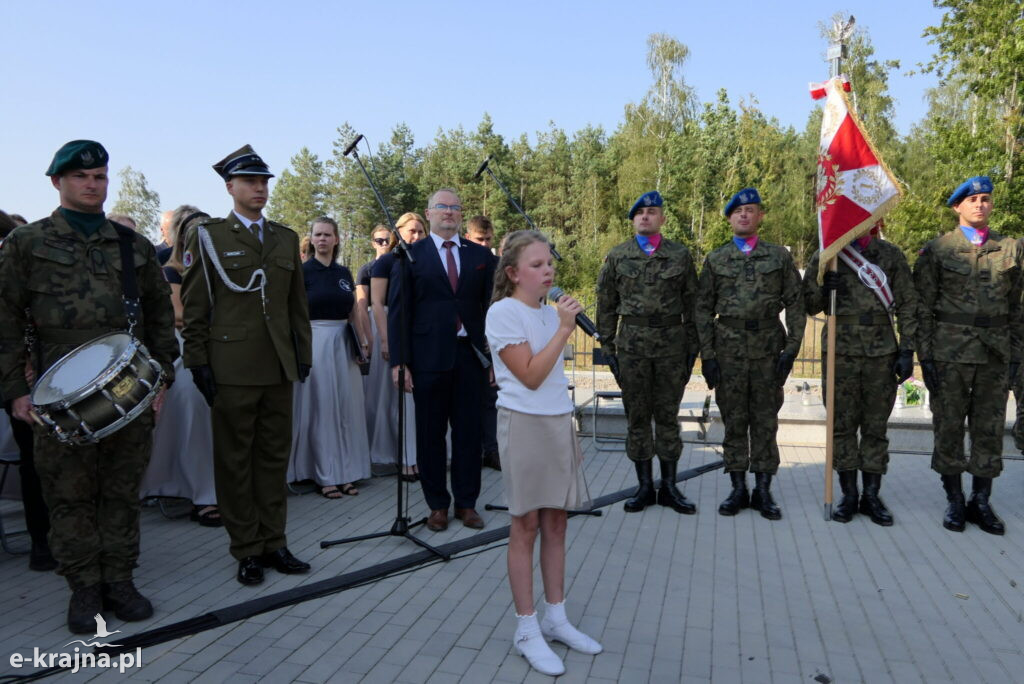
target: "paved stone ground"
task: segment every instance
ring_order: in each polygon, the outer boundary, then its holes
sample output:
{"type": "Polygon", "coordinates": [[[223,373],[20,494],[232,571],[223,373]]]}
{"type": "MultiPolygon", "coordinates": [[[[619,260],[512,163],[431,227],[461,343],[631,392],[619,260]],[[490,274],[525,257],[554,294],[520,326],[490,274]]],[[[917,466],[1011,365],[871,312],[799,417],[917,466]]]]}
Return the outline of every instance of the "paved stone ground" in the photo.
{"type": "MultiPolygon", "coordinates": [[[[882,492],[898,523],[883,529],[860,517],[846,525],[822,521],[823,450],[811,447],[785,447],[776,490],[785,518],[772,523],[748,511],[732,519],[716,515],[717,504],[727,494],[728,480],[718,470],[688,481],[683,489],[700,507],[698,516],[681,516],[661,507],[626,515],[619,504],[605,508],[603,517],[574,517],[568,526],[568,614],[606,647],[599,656],[584,656],[553,646],[567,661],[565,681],[578,682],[841,682],[1008,682],[1024,678],[1024,464],[1010,461],[995,487],[994,503],[1010,529],[1004,538],[988,536],[972,526],[963,534],[948,533],[939,524],[945,498],[925,456],[895,456],[882,492]]],[[[511,648],[514,620],[502,546],[145,649],[142,667],[122,676],[116,672],[63,674],[52,679],[112,681],[277,682],[543,682],[511,648]]],[[[331,502],[313,494],[289,499],[289,547],[315,567],[309,576],[285,576],[268,571],[268,582],[255,588],[237,585],[224,531],[163,517],[156,506],[143,511],[143,551],[136,580],[158,609],[151,621],[125,625],[112,619],[107,627],[130,635],[263,595],[334,576],[419,551],[411,542],[389,538],[320,550],[320,540],[386,529],[393,518],[394,478],[365,481],[358,496],[331,502]]],[[[1,674],[12,674],[11,652],[58,651],[71,639],[63,626],[68,593],[61,578],[27,571],[25,557],[0,554],[1,674]]],[[[584,439],[587,477],[594,497],[630,486],[633,470],[621,453],[598,451],[584,439]]],[[[686,446],[683,463],[690,466],[718,460],[714,446],[686,446]]],[[[501,474],[485,469],[482,502],[501,503],[501,474]]],[[[417,527],[417,534],[435,545],[471,536],[470,531],[458,526],[437,535],[417,527]]],[[[16,504],[2,503],[7,526],[20,527],[16,504]]],[[[490,530],[505,524],[505,513],[482,512],[490,530]]],[[[414,487],[412,511],[419,517],[426,511],[414,487]]]]}

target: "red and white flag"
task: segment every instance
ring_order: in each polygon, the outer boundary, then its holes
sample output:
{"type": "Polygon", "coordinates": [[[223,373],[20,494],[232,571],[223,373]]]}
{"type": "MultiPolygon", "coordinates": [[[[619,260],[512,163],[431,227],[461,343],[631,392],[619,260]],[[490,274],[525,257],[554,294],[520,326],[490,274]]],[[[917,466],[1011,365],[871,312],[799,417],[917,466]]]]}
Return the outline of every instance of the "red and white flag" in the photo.
{"type": "Polygon", "coordinates": [[[850,107],[841,79],[831,79],[823,84],[826,95],[818,156],[816,199],[818,212],[820,255],[818,279],[820,283],[831,259],[839,255],[840,251],[858,237],[868,232],[901,198],[902,192],[895,177],[882,161],[850,107]]]}

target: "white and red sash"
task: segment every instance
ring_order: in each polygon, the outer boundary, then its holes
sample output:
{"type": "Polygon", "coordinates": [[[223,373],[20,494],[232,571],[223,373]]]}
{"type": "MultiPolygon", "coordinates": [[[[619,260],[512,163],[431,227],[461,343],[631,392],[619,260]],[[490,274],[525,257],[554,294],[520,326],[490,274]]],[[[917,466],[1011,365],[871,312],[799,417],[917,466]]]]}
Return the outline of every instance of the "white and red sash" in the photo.
{"type": "Polygon", "coordinates": [[[872,291],[880,301],[887,312],[891,310],[894,304],[894,298],[885,273],[881,268],[867,260],[858,250],[848,245],[838,252],[838,257],[852,269],[858,276],[861,282],[872,291]]]}

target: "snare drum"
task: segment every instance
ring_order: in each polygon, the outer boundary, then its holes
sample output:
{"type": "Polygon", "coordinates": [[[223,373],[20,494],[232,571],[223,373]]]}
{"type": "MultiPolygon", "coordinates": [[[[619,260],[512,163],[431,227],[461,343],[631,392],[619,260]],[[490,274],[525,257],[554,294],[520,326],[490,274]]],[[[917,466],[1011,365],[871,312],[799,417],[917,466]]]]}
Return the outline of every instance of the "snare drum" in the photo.
{"type": "Polygon", "coordinates": [[[59,359],[39,380],[31,394],[31,400],[39,416],[62,443],[79,445],[93,443],[121,429],[144,411],[154,400],[159,390],[163,374],[159,363],[152,359],[142,343],[126,332],[114,332],[103,335],[80,346],[59,359]]]}

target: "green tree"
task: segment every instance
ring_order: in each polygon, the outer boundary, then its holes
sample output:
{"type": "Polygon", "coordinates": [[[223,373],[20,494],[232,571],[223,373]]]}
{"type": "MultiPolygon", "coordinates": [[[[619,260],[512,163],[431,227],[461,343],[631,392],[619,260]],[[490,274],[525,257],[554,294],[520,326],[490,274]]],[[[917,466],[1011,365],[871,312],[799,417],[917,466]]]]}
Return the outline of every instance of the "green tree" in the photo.
{"type": "Polygon", "coordinates": [[[118,172],[120,183],[117,200],[109,213],[119,213],[129,216],[135,220],[138,232],[144,235],[154,243],[160,242],[162,238],[159,231],[160,198],[157,192],[149,188],[145,175],[130,166],[126,166],[118,172]]]}
{"type": "Polygon", "coordinates": [[[324,199],[325,195],[324,178],[324,164],[306,146],[290,159],[290,167],[282,172],[274,185],[267,213],[268,217],[285,224],[301,234],[307,232],[316,218],[324,214],[324,199]]]}

